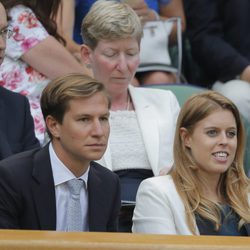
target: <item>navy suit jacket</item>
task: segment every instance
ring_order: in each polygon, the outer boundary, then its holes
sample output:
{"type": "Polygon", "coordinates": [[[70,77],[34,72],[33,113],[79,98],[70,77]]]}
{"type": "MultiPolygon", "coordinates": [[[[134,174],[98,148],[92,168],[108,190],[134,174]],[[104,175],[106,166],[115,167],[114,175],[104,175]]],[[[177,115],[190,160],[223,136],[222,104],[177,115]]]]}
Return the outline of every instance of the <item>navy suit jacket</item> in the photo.
{"type": "Polygon", "coordinates": [[[39,142],[35,136],[33,119],[31,115],[30,110],[29,104],[27,98],[17,93],[12,92],[0,86],[0,160],[5,158],[13,154],[35,148],[40,147],[39,142]]]}
{"type": "MultiPolygon", "coordinates": [[[[49,154],[48,145],[43,148],[27,151],[10,157],[0,162],[0,228],[4,229],[22,229],[45,230],[56,230],[56,207],[55,190],[51,164],[49,154]]],[[[117,219],[120,207],[120,188],[119,179],[117,175],[95,162],[91,162],[90,166],[88,182],[89,212],[89,231],[117,231],[117,219]]]]}

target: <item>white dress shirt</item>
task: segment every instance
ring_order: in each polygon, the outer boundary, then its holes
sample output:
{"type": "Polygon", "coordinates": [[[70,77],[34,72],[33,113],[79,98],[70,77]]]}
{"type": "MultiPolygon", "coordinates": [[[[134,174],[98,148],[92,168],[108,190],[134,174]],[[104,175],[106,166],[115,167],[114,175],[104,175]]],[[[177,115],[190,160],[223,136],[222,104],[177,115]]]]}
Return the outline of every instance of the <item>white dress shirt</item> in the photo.
{"type": "MultiPolygon", "coordinates": [[[[52,142],[50,143],[49,148],[50,159],[51,163],[54,181],[55,188],[56,204],[56,231],[67,231],[67,220],[66,222],[67,214],[67,209],[68,203],[70,196],[70,192],[66,182],[77,177],[62,163],[62,162],[57,156],[53,148],[52,142]]],[[[80,195],[80,201],[82,210],[83,222],[83,231],[89,231],[88,214],[88,197],[87,184],[88,180],[89,166],[87,170],[81,177],[77,179],[82,179],[85,185],[81,188],[80,195]]]]}

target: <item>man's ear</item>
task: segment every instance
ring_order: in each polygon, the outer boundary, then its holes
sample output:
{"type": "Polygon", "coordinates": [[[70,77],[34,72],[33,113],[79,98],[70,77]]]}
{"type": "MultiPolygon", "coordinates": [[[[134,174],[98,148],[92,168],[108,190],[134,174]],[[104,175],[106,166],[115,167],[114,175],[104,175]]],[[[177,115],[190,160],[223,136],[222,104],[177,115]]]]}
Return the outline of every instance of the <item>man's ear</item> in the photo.
{"type": "Polygon", "coordinates": [[[51,134],[54,138],[60,138],[60,130],[61,126],[60,124],[53,116],[49,115],[48,115],[45,120],[47,128],[51,134]]]}
{"type": "Polygon", "coordinates": [[[183,127],[181,127],[179,131],[180,135],[181,138],[183,143],[186,147],[190,148],[190,146],[191,140],[190,135],[187,129],[183,127]]]}
{"type": "Polygon", "coordinates": [[[83,62],[87,65],[91,65],[91,61],[90,58],[91,54],[91,50],[87,45],[83,44],[82,46],[81,44],[81,57],[83,62]]]}

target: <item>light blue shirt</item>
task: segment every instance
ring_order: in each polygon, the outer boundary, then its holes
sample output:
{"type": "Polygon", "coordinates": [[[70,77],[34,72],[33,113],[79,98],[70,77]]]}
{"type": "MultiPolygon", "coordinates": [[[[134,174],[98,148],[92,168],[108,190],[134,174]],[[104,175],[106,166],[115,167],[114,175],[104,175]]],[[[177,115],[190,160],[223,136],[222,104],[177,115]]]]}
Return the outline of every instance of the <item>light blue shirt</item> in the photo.
{"type": "MultiPolygon", "coordinates": [[[[67,220],[66,222],[67,215],[67,211],[68,203],[70,196],[70,192],[66,182],[77,177],[63,164],[63,163],[57,156],[53,148],[52,142],[50,143],[49,148],[50,159],[51,163],[54,181],[55,188],[56,204],[56,231],[67,231],[67,220]]],[[[89,166],[87,170],[81,177],[77,179],[82,179],[86,185],[81,188],[80,195],[80,201],[82,210],[83,224],[83,231],[89,231],[88,212],[88,197],[87,184],[88,180],[89,166]]]]}

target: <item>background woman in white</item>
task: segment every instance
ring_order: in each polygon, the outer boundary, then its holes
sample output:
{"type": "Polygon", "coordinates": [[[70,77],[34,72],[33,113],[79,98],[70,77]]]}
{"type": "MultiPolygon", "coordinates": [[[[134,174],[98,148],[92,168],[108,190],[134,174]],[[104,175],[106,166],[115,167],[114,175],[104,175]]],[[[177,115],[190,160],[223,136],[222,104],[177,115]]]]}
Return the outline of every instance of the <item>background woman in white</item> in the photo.
{"type": "Polygon", "coordinates": [[[107,89],[112,99],[110,122],[111,126],[111,130],[108,147],[100,163],[118,174],[121,181],[121,199],[134,202],[139,183],[144,179],[160,173],[161,169],[166,168],[169,170],[173,163],[173,142],[176,122],[179,111],[179,105],[175,96],[171,91],[138,87],[133,87],[131,84],[137,68],[139,64],[140,41],[142,36],[142,28],[140,20],[138,16],[133,9],[126,4],[116,1],[98,1],[93,4],[91,9],[83,20],[82,28],[83,42],[81,54],[84,62],[92,68],[94,77],[103,83],[107,89]]]}

